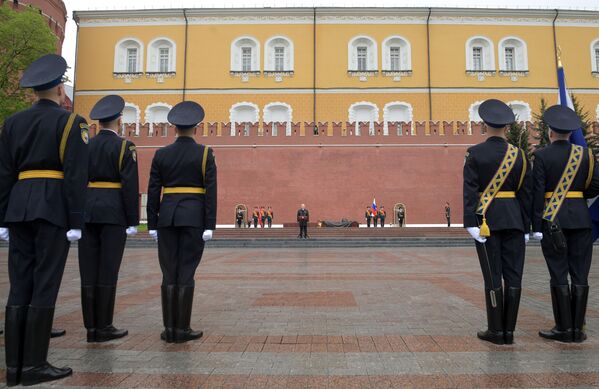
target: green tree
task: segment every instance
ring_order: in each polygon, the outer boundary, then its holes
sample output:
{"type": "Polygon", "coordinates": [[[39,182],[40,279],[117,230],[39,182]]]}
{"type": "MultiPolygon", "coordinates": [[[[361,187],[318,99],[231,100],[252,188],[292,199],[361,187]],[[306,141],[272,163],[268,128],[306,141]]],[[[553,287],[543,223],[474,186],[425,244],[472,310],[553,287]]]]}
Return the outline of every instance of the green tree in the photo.
{"type": "Polygon", "coordinates": [[[574,110],[580,119],[582,123],[582,130],[586,140],[588,146],[593,152],[596,156],[599,149],[599,136],[591,131],[591,127],[592,123],[590,119],[590,115],[588,111],[586,111],[576,96],[572,94],[571,97],[574,109],[574,110]]]}
{"type": "Polygon", "coordinates": [[[0,7],[0,126],[5,118],[14,113],[27,107],[31,102],[31,92],[19,88],[19,80],[24,69],[36,59],[46,54],[55,52],[57,39],[50,29],[45,18],[36,10],[32,8],[17,12],[6,4],[0,7]]]}
{"type": "Polygon", "coordinates": [[[534,113],[533,116],[536,123],[533,129],[533,138],[539,142],[535,145],[535,149],[544,147],[550,143],[549,132],[549,128],[543,119],[543,116],[547,108],[547,103],[545,99],[541,97],[540,104],[540,109],[539,113],[534,113]]]}
{"type": "Polygon", "coordinates": [[[527,127],[519,122],[513,122],[508,128],[506,132],[506,138],[509,143],[522,149],[523,149],[526,155],[530,157],[531,151],[529,140],[529,131],[527,127]]]}

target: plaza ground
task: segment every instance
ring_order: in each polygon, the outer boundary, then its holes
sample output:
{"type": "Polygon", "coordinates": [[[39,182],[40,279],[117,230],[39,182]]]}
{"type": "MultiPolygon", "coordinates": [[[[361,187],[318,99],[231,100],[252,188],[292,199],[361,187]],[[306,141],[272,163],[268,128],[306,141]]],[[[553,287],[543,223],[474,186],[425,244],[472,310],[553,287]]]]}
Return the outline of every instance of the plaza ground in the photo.
{"type": "MultiPolygon", "coordinates": [[[[162,323],[160,301],[161,276],[155,248],[130,248],[126,250],[120,278],[114,325],[129,330],[130,336],[111,343],[87,345],[80,311],[79,280],[76,248],[71,250],[56,310],[55,326],[67,329],[67,337],[52,339],[49,360],[57,366],[70,365],[76,373],[71,377],[43,387],[74,388],[487,388],[517,387],[522,388],[599,387],[599,269],[594,264],[590,278],[591,290],[587,320],[589,340],[583,344],[569,345],[545,341],[537,336],[538,329],[552,327],[551,305],[548,290],[548,273],[538,245],[529,247],[525,267],[523,295],[515,345],[495,346],[479,341],[474,334],[486,325],[482,279],[473,247],[421,248],[333,248],[229,249],[208,246],[197,274],[192,326],[206,334],[200,341],[171,346],[159,340],[162,323]]],[[[3,270],[0,274],[0,301],[4,304],[8,290],[7,272],[3,270]]],[[[7,248],[0,249],[0,266],[6,270],[7,248]]],[[[3,349],[0,355],[0,366],[5,366],[3,349]]]]}

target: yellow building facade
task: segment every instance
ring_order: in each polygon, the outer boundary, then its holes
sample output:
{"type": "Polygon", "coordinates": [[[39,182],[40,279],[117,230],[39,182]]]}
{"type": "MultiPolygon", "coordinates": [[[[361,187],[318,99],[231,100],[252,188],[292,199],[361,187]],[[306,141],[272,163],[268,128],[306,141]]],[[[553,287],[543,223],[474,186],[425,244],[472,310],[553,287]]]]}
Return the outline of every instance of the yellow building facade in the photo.
{"type": "Polygon", "coordinates": [[[198,101],[207,109],[206,122],[279,122],[434,121],[477,121],[477,104],[487,98],[495,97],[511,103],[520,120],[531,120],[543,96],[550,104],[556,101],[556,48],[560,48],[569,88],[581,101],[593,120],[599,115],[599,12],[583,11],[456,9],[280,8],[260,9],[185,9],[122,11],[76,11],[74,17],[78,25],[75,83],[75,110],[85,116],[98,99],[109,93],[120,93],[127,100],[126,122],[163,122],[168,108],[185,98],[198,101]]]}

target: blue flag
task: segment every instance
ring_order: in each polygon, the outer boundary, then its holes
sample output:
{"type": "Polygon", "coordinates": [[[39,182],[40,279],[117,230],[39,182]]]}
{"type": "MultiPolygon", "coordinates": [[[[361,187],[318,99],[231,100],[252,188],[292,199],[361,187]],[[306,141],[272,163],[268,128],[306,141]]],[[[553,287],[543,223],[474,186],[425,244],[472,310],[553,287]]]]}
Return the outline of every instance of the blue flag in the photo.
{"type": "MultiPolygon", "coordinates": [[[[573,103],[566,87],[565,74],[563,66],[558,66],[558,104],[574,109],[573,103]]],[[[594,242],[599,236],[599,202],[597,197],[587,200],[592,222],[592,238],[594,242]]],[[[571,143],[587,148],[587,143],[582,128],[572,131],[570,138],[571,143]]]]}

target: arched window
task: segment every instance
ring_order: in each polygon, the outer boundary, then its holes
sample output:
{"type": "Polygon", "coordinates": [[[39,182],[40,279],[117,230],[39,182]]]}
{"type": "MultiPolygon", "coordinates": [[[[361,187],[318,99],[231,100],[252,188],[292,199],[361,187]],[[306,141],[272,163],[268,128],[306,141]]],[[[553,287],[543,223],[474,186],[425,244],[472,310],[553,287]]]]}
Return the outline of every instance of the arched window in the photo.
{"type": "Polygon", "coordinates": [[[383,71],[406,71],[411,70],[411,46],[408,40],[400,36],[392,36],[385,39],[382,44],[383,71]]]}
{"type": "Polygon", "coordinates": [[[145,111],[145,119],[146,123],[149,123],[149,128],[150,134],[154,134],[154,124],[163,124],[162,131],[162,136],[167,136],[168,125],[167,127],[168,121],[167,116],[172,106],[168,104],[159,102],[148,105],[145,111]]]}
{"type": "Polygon", "coordinates": [[[157,73],[167,73],[176,71],[176,45],[174,41],[165,37],[160,37],[153,40],[148,46],[147,71],[157,73]]]}
{"type": "Polygon", "coordinates": [[[266,71],[277,71],[281,72],[286,71],[294,71],[294,49],[293,42],[288,38],[281,36],[275,36],[267,40],[265,44],[264,69],[266,71]]]}
{"type": "Polygon", "coordinates": [[[479,108],[483,101],[477,101],[470,105],[469,110],[469,121],[472,122],[482,122],[482,120],[478,112],[479,108]]]}
{"type": "Polygon", "coordinates": [[[143,43],[139,40],[135,38],[125,38],[118,42],[115,47],[114,72],[117,73],[138,73],[142,72],[143,66],[143,43]]]}
{"type": "Polygon", "coordinates": [[[373,39],[367,36],[358,36],[351,39],[348,44],[348,71],[378,71],[378,64],[377,60],[378,56],[377,51],[377,44],[373,39]]]}
{"type": "Polygon", "coordinates": [[[413,121],[413,109],[410,103],[396,101],[388,103],[384,106],[384,135],[388,135],[388,123],[397,123],[397,134],[401,135],[402,128],[401,123],[408,123],[413,121]]]}
{"type": "Polygon", "coordinates": [[[515,71],[528,71],[527,47],[526,44],[522,39],[515,37],[506,37],[500,40],[498,47],[499,61],[499,67],[500,71],[512,72],[515,71]]]}
{"type": "Polygon", "coordinates": [[[491,40],[485,37],[479,36],[475,36],[467,40],[466,45],[466,70],[474,72],[487,71],[495,71],[495,64],[493,44],[491,40]]]}
{"type": "Polygon", "coordinates": [[[531,121],[531,110],[529,104],[525,102],[521,101],[511,101],[506,104],[510,106],[514,113],[517,122],[531,121]]]}
{"type": "Polygon", "coordinates": [[[122,129],[122,135],[125,135],[124,130],[125,125],[130,124],[135,124],[136,129],[135,134],[139,135],[140,111],[139,107],[135,104],[126,102],[123,110],[122,117],[123,128],[122,129]]]}
{"type": "Polygon", "coordinates": [[[231,45],[231,71],[240,72],[253,72],[260,71],[260,43],[253,37],[246,36],[244,37],[240,37],[234,40],[231,45]]]}
{"type": "Polygon", "coordinates": [[[352,104],[349,108],[349,122],[355,122],[355,134],[360,136],[360,129],[359,122],[369,122],[369,129],[370,133],[374,133],[374,123],[378,121],[379,114],[379,110],[375,103],[368,102],[363,101],[352,104]]]}
{"type": "Polygon", "coordinates": [[[263,121],[266,123],[273,123],[271,132],[273,136],[277,136],[277,127],[274,123],[285,123],[286,127],[286,136],[291,136],[292,109],[290,105],[286,103],[278,102],[274,102],[266,105],[263,110],[263,121]]]}
{"type": "Polygon", "coordinates": [[[595,39],[591,44],[591,51],[592,71],[593,75],[599,77],[599,39],[595,39]]]}
{"type": "Polygon", "coordinates": [[[259,122],[259,109],[257,105],[253,103],[247,102],[241,102],[233,105],[230,109],[231,136],[236,136],[236,123],[244,124],[244,135],[249,135],[250,128],[251,124],[259,122]]]}

